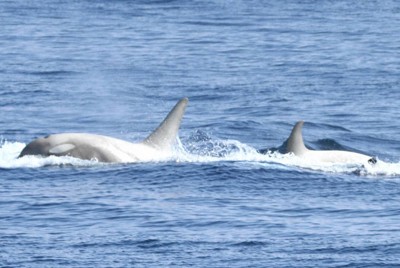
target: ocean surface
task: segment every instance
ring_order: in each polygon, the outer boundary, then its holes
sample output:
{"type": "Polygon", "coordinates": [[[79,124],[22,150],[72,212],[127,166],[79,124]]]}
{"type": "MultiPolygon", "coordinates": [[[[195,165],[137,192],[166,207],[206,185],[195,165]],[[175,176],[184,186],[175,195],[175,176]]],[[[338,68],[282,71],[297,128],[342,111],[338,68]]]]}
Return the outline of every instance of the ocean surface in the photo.
{"type": "Polygon", "coordinates": [[[0,8],[0,267],[400,267],[400,1],[290,1],[232,0],[178,1],[169,0],[115,1],[86,0],[78,1],[47,0],[43,1],[1,0],[0,8]],[[140,141],[155,129],[178,100],[184,96],[190,99],[171,158],[138,163],[108,164],[68,157],[17,157],[26,144],[35,138],[54,133],[83,132],[105,135],[133,142],[140,141]],[[279,152],[298,120],[305,120],[303,132],[306,145],[314,149],[335,149],[355,151],[377,157],[377,165],[332,164],[322,165],[279,152]]]}

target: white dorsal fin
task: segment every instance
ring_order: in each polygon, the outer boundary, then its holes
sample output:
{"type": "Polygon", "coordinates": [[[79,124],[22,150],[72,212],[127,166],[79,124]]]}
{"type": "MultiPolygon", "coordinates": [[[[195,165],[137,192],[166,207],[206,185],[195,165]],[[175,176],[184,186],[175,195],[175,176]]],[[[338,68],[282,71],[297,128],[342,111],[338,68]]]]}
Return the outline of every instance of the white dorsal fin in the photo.
{"type": "Polygon", "coordinates": [[[300,155],[307,151],[308,150],[305,146],[303,141],[302,132],[302,127],[304,123],[304,121],[300,121],[296,123],[296,124],[293,128],[293,129],[287,141],[287,151],[290,152],[294,153],[296,155],[300,155]]]}
{"type": "Polygon", "coordinates": [[[143,142],[144,143],[158,149],[168,149],[173,143],[176,139],[177,134],[180,126],[181,120],[183,116],[188,102],[188,98],[183,98],[178,102],[163,121],[143,142]]]}
{"type": "Polygon", "coordinates": [[[49,150],[49,153],[52,154],[57,155],[61,155],[67,153],[69,151],[70,151],[75,148],[75,145],[68,143],[64,143],[66,144],[61,144],[54,147],[49,150]]]}

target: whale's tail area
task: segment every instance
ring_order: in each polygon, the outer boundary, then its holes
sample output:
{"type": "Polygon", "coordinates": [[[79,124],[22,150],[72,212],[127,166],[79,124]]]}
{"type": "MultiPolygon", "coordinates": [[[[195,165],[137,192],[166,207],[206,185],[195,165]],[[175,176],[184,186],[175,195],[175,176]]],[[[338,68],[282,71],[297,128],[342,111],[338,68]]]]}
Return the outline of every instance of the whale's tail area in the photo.
{"type": "Polygon", "coordinates": [[[183,116],[185,111],[185,109],[188,103],[188,98],[182,98],[173,108],[159,126],[143,141],[143,143],[153,147],[160,150],[169,149],[172,145],[176,139],[181,122],[183,116]]]}
{"type": "Polygon", "coordinates": [[[296,155],[301,155],[308,150],[305,146],[304,143],[302,135],[302,129],[304,122],[305,121],[300,121],[296,123],[296,124],[293,128],[291,133],[287,141],[287,145],[286,146],[287,152],[291,152],[295,154],[296,155]]]}

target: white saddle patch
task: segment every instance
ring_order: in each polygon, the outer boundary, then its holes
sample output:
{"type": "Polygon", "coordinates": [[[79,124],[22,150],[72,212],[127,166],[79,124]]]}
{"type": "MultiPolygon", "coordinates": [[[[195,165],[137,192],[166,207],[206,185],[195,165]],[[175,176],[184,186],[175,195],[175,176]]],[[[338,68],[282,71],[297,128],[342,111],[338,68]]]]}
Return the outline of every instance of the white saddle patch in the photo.
{"type": "Polygon", "coordinates": [[[52,154],[58,155],[59,154],[63,154],[75,148],[75,145],[67,143],[65,144],[58,145],[54,147],[49,150],[49,153],[52,154]]]}

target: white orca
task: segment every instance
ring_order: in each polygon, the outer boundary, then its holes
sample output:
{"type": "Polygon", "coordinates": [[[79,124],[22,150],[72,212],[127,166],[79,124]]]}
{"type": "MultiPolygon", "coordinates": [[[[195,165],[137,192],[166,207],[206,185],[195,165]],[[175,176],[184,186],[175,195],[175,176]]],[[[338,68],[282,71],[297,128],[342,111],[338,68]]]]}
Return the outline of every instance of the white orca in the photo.
{"type": "Polygon", "coordinates": [[[334,163],[344,163],[363,164],[367,163],[374,164],[377,162],[376,158],[366,155],[354,152],[338,150],[310,150],[306,148],[303,141],[302,132],[302,128],[305,121],[298,121],[294,127],[287,141],[286,149],[288,153],[292,153],[298,157],[306,159],[317,162],[334,163]]]}
{"type": "Polygon", "coordinates": [[[151,161],[156,158],[157,159],[161,157],[170,155],[173,143],[175,142],[183,115],[188,102],[188,98],[183,98],[178,102],[159,126],[146,139],[139,143],[134,143],[106,136],[84,133],[64,133],[51,135],[43,138],[39,138],[29,143],[22,151],[19,156],[34,155],[49,156],[53,155],[58,156],[70,156],[87,160],[96,160],[100,162],[118,162],[116,163],[151,161]]]}

